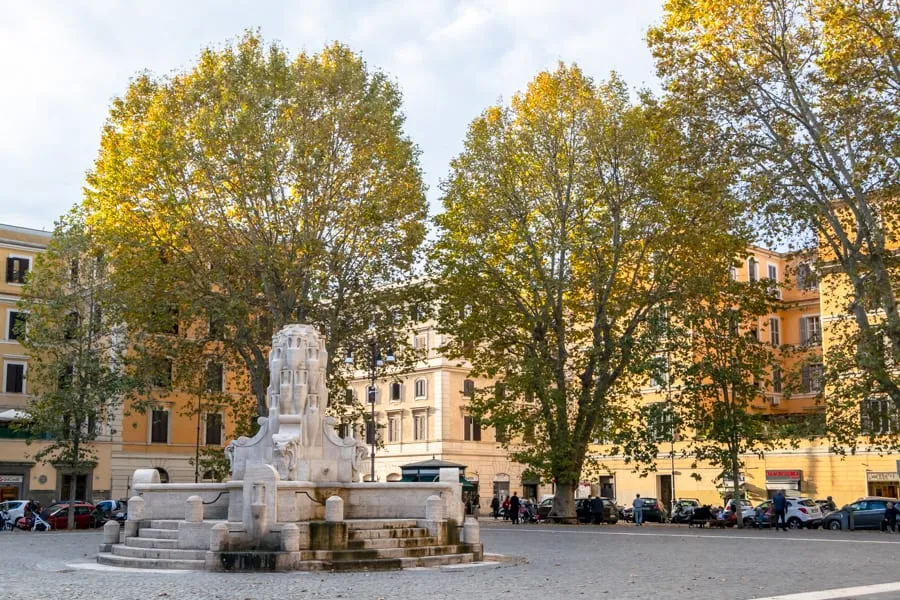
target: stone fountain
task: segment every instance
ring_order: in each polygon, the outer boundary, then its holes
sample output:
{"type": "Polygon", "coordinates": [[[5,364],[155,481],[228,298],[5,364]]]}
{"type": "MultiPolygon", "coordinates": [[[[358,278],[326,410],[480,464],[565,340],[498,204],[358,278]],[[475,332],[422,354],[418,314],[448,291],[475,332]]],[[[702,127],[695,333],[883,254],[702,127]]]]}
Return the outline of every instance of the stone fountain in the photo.
{"type": "Polygon", "coordinates": [[[138,469],[131,480],[135,496],[130,499],[122,544],[118,523],[107,523],[99,563],[131,567],[184,568],[235,571],[260,570],[340,570],[385,569],[470,562],[484,558],[476,519],[465,519],[457,469],[442,469],[438,483],[360,483],[360,469],[368,457],[367,445],[351,436],[342,438],[335,432],[335,419],[325,415],[328,396],[325,381],[326,352],[324,339],[313,326],[292,323],[275,334],[269,356],[270,384],[267,393],[268,417],[259,417],[259,432],[251,438],[240,437],[225,448],[231,464],[231,480],[223,483],[161,484],[156,469],[138,469]]]}

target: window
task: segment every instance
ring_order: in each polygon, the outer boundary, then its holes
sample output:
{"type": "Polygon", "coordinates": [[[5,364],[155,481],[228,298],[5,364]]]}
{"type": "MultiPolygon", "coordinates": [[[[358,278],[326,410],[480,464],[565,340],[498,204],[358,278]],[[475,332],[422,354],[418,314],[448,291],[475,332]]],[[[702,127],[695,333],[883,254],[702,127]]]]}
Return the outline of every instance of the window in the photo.
{"type": "Polygon", "coordinates": [[[755,282],[759,280],[758,271],[758,261],[754,257],[750,257],[748,261],[748,280],[751,282],[755,282]]]}
{"type": "Polygon", "coordinates": [[[817,393],[822,391],[823,368],[822,364],[811,364],[802,366],[801,373],[801,392],[806,393],[817,393]]]}
{"type": "Polygon", "coordinates": [[[24,337],[26,322],[26,313],[19,311],[7,311],[7,340],[19,340],[24,337]]]}
{"type": "Polygon", "coordinates": [[[78,335],[81,321],[80,318],[80,314],[76,311],[72,311],[66,315],[64,325],[64,331],[63,335],[65,340],[74,340],[78,335]]]}
{"type": "Polygon", "coordinates": [[[666,387],[668,383],[668,369],[667,360],[665,355],[656,355],[651,359],[650,366],[650,375],[649,382],[650,386],[661,388],[666,387]]]}
{"type": "Polygon", "coordinates": [[[172,385],[172,374],[173,364],[170,359],[160,357],[153,359],[151,367],[151,384],[155,387],[167,389],[171,389],[172,385]]]}
{"type": "Polygon", "coordinates": [[[860,422],[862,431],[867,434],[892,434],[900,431],[900,415],[894,403],[889,399],[869,399],[860,403],[860,422]]]}
{"type": "Polygon", "coordinates": [[[476,417],[466,415],[468,416],[464,416],[464,440],[469,441],[481,441],[481,429],[480,422],[476,417]]]}
{"type": "Polygon", "coordinates": [[[24,284],[26,275],[30,267],[30,259],[25,257],[9,256],[7,259],[6,280],[8,283],[19,284],[24,284]]]}
{"type": "Polygon", "coordinates": [[[206,423],[205,439],[207,445],[222,445],[223,418],[221,413],[211,413],[206,415],[205,425],[206,423]]]}
{"type": "Polygon", "coordinates": [[[427,383],[425,379],[416,379],[414,385],[415,399],[425,399],[427,396],[427,383]]]}
{"type": "Polygon", "coordinates": [[[168,436],[169,414],[168,410],[158,409],[154,409],[151,413],[151,443],[168,443],[168,436]]]}
{"type": "Polygon", "coordinates": [[[804,317],[800,318],[800,341],[801,345],[817,345],[821,344],[821,318],[817,315],[804,317]]]}
{"type": "Polygon", "coordinates": [[[4,362],[4,389],[5,393],[25,393],[25,379],[26,363],[22,362],[4,362]]]}
{"type": "Polygon", "coordinates": [[[672,438],[674,425],[670,406],[662,402],[646,405],[643,409],[646,424],[651,440],[655,442],[659,442],[668,441],[672,438]]]}
{"type": "Polygon", "coordinates": [[[810,265],[806,263],[802,263],[796,267],[796,284],[798,289],[803,290],[811,290],[817,288],[817,279],[810,265]]]}
{"type": "Polygon", "coordinates": [[[423,413],[418,413],[413,415],[413,436],[415,441],[423,441],[427,439],[427,416],[423,413]]]}
{"type": "Polygon", "coordinates": [[[495,427],[495,439],[497,443],[503,444],[508,441],[508,436],[506,426],[503,424],[496,424],[495,427]]]}
{"type": "Polygon", "coordinates": [[[148,332],[160,334],[178,334],[179,330],[179,311],[177,306],[169,305],[157,305],[153,310],[150,316],[151,322],[148,326],[148,332]]]}
{"type": "Polygon", "coordinates": [[[400,428],[401,422],[399,416],[388,416],[388,432],[387,430],[388,437],[388,442],[400,442],[401,433],[400,428]]]}
{"type": "Polygon", "coordinates": [[[398,382],[394,382],[390,384],[390,402],[398,402],[402,400],[402,385],[398,382]]]}
{"type": "Polygon", "coordinates": [[[222,363],[216,362],[208,362],[206,366],[206,376],[205,387],[207,392],[220,393],[224,391],[224,367],[222,363]]]}
{"type": "Polygon", "coordinates": [[[731,280],[736,281],[737,281],[738,277],[738,271],[737,267],[733,266],[729,267],[729,272],[731,280]]]}
{"type": "Polygon", "coordinates": [[[769,319],[770,335],[770,342],[773,347],[777,347],[780,346],[780,319],[777,317],[772,317],[769,319]]]}
{"type": "Polygon", "coordinates": [[[415,334],[413,340],[413,350],[428,350],[428,336],[427,332],[415,334]]]}
{"type": "Polygon", "coordinates": [[[466,379],[463,383],[463,396],[467,398],[473,398],[475,394],[475,384],[474,380],[466,379]]]}
{"type": "Polygon", "coordinates": [[[777,265],[769,264],[767,266],[767,274],[769,282],[769,290],[771,294],[777,298],[781,299],[781,292],[778,286],[778,280],[777,265]]]}
{"type": "Polygon", "coordinates": [[[223,340],[225,336],[225,324],[223,318],[211,316],[208,323],[208,338],[215,340],[223,340]]]}
{"type": "Polygon", "coordinates": [[[782,393],[782,373],[780,365],[773,365],[772,370],[772,377],[773,391],[776,393],[782,393]]]}

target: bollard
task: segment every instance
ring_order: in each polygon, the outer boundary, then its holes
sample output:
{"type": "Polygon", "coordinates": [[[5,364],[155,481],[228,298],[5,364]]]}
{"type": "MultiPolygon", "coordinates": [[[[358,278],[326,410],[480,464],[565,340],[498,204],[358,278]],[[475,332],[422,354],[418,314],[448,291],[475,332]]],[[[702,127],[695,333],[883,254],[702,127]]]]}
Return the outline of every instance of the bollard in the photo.
{"type": "Polygon", "coordinates": [[[463,541],[467,544],[476,544],[480,543],[480,525],[476,519],[469,515],[465,520],[463,528],[463,541]]]}
{"type": "Polygon", "coordinates": [[[119,522],[112,520],[105,523],[103,527],[103,544],[119,544],[120,527],[119,522]]]}
{"type": "Polygon", "coordinates": [[[281,550],[287,552],[295,552],[299,551],[299,529],[297,525],[293,523],[287,523],[282,526],[281,533],[281,550]]]}
{"type": "Polygon", "coordinates": [[[338,496],[331,496],[326,500],[325,507],[325,521],[330,522],[342,522],[344,519],[344,502],[342,498],[338,496]]]}
{"type": "Polygon", "coordinates": [[[222,522],[212,527],[210,531],[210,551],[215,552],[221,552],[228,549],[228,526],[222,522]]]}
{"type": "Polygon", "coordinates": [[[132,496],[128,502],[128,507],[127,520],[141,521],[144,517],[145,507],[145,502],[143,498],[139,496],[132,496]]]}
{"type": "Polygon", "coordinates": [[[203,503],[202,498],[196,495],[192,495],[186,500],[185,517],[185,521],[192,523],[199,523],[203,521],[203,503]]]}
{"type": "Polygon", "coordinates": [[[440,521],[444,520],[444,503],[440,496],[432,495],[426,499],[426,520],[431,521],[440,521]]]}

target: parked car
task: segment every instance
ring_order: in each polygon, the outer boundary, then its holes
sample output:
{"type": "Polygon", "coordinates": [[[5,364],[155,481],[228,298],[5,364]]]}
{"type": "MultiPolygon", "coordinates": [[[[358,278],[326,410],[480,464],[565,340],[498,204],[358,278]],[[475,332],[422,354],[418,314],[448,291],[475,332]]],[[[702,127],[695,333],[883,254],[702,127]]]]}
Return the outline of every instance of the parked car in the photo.
{"type": "MultiPolygon", "coordinates": [[[[576,499],[576,512],[579,522],[586,523],[593,523],[592,503],[593,499],[585,499],[576,499]]],[[[617,523],[619,519],[617,509],[615,503],[612,499],[601,497],[603,504],[603,523],[613,524],[617,523]]]]}
{"type": "MultiPolygon", "coordinates": [[[[813,499],[805,497],[788,497],[787,502],[787,508],[785,516],[787,527],[794,529],[799,529],[805,527],[810,529],[819,527],[823,522],[823,516],[821,510],[813,499]]],[[[765,527],[771,526],[770,518],[766,517],[773,500],[767,500],[758,505],[754,512],[753,524],[765,527]]],[[[746,517],[743,523],[748,524],[746,517]]]]}
{"type": "MultiPolygon", "coordinates": [[[[95,506],[89,503],[84,502],[74,503],[75,517],[75,529],[86,529],[99,527],[103,525],[106,520],[102,514],[96,511],[95,506]]],[[[42,515],[45,521],[49,523],[53,529],[66,529],[68,526],[68,519],[70,507],[69,503],[57,503],[46,509],[42,515]]]]}
{"type": "Polygon", "coordinates": [[[822,522],[822,527],[833,530],[850,529],[850,515],[853,513],[854,529],[876,529],[880,528],[887,502],[899,502],[895,499],[882,497],[863,497],[852,503],[844,506],[839,510],[826,514],[822,522]]]}
{"type": "MultiPolygon", "coordinates": [[[[750,501],[746,499],[741,499],[741,518],[745,526],[748,526],[755,522],[756,518],[756,511],[750,501]]],[[[725,508],[725,514],[726,520],[730,517],[735,507],[735,500],[730,500],[725,508]]]]}
{"type": "MultiPolygon", "coordinates": [[[[643,499],[643,504],[642,515],[643,521],[665,523],[667,519],[667,514],[665,509],[656,498],[648,497],[643,499]]],[[[633,522],[634,518],[633,513],[633,507],[629,506],[624,509],[624,520],[628,522],[633,522]]]]}
{"type": "Polygon", "coordinates": [[[27,500],[11,500],[0,503],[0,512],[6,512],[11,522],[15,523],[20,518],[24,516],[25,508],[29,501],[27,500]]]}
{"type": "Polygon", "coordinates": [[[105,500],[98,502],[95,506],[96,510],[102,514],[108,519],[114,518],[117,513],[126,511],[126,503],[122,500],[113,500],[105,500]]]}

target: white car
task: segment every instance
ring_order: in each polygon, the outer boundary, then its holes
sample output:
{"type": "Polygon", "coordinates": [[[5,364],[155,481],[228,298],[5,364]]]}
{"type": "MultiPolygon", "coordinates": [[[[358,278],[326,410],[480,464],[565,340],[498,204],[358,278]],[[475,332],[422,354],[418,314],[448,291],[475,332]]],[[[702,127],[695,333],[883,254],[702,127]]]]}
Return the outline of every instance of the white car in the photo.
{"type": "MultiPolygon", "coordinates": [[[[805,528],[817,528],[822,524],[823,515],[819,506],[812,498],[804,497],[788,497],[785,518],[788,527],[794,529],[805,528]]],[[[761,514],[765,515],[772,503],[772,500],[767,500],[756,507],[755,512],[761,514]]],[[[765,526],[772,526],[767,516],[765,519],[765,526]]]]}
{"type": "Polygon", "coordinates": [[[0,512],[4,512],[8,514],[9,519],[13,523],[24,515],[24,511],[28,501],[26,500],[13,500],[0,503],[0,512]]]}
{"type": "MultiPolygon", "coordinates": [[[[742,514],[742,519],[745,525],[748,525],[748,519],[755,521],[756,512],[752,504],[749,500],[743,499],[741,500],[742,514]]],[[[734,501],[732,499],[725,508],[726,518],[734,509],[734,501]]]]}

